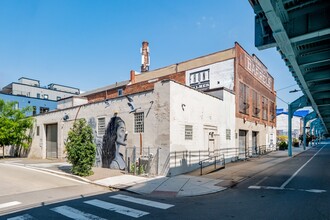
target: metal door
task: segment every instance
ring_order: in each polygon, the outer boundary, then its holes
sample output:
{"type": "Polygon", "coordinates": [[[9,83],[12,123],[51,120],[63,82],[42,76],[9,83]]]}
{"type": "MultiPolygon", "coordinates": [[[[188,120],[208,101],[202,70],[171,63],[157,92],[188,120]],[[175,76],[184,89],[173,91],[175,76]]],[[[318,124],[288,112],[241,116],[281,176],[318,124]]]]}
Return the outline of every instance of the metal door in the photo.
{"type": "Polygon", "coordinates": [[[258,144],[257,142],[258,132],[253,131],[252,134],[252,150],[253,154],[258,154],[258,144]]]}
{"type": "Polygon", "coordinates": [[[246,147],[247,149],[246,142],[246,137],[247,131],[243,130],[239,130],[239,158],[241,159],[245,159],[247,155],[246,154],[246,147]]]}
{"type": "Polygon", "coordinates": [[[49,124],[51,125],[46,125],[46,157],[49,158],[57,158],[58,156],[58,150],[57,135],[58,133],[57,124],[49,124]]]}

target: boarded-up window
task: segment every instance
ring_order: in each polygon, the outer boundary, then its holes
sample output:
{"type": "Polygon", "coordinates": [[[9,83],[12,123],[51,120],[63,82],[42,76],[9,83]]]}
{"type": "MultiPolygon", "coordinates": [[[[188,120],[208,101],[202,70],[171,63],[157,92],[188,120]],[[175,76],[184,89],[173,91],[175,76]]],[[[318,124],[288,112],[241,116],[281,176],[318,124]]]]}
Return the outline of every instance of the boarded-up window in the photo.
{"type": "Polygon", "coordinates": [[[97,135],[99,136],[103,136],[105,133],[105,117],[100,117],[102,118],[98,118],[98,124],[97,135]]]}
{"type": "Polygon", "coordinates": [[[135,113],[134,116],[134,132],[137,133],[143,133],[144,131],[144,112],[139,112],[141,113],[135,113]]]}
{"type": "Polygon", "coordinates": [[[270,102],[269,113],[270,111],[270,120],[273,121],[274,121],[275,117],[276,119],[275,110],[275,106],[274,102],[270,102]]]}
{"type": "Polygon", "coordinates": [[[268,99],[264,97],[262,97],[262,119],[264,120],[268,120],[268,99]]]}
{"type": "Polygon", "coordinates": [[[252,113],[253,117],[255,117],[259,118],[260,116],[260,110],[261,112],[260,105],[260,96],[256,91],[252,90],[252,113]]]}
{"type": "Polygon", "coordinates": [[[249,95],[249,90],[248,86],[240,82],[239,87],[239,112],[244,114],[248,114],[249,110],[249,103],[248,99],[249,95]]]}
{"type": "Polygon", "coordinates": [[[185,125],[185,140],[192,140],[193,138],[193,126],[191,125],[185,125]]]}
{"type": "Polygon", "coordinates": [[[231,130],[230,129],[226,129],[226,140],[231,140],[231,130]]]}

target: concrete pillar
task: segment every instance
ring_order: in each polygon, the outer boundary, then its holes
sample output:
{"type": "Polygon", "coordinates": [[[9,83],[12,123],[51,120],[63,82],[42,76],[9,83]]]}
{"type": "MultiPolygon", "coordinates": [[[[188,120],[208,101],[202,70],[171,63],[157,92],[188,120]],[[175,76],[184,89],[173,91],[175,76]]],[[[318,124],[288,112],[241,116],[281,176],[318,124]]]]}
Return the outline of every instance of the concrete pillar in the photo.
{"type": "Polygon", "coordinates": [[[293,113],[291,105],[289,103],[288,108],[288,156],[292,157],[292,121],[293,113]]]}
{"type": "Polygon", "coordinates": [[[306,128],[307,120],[306,115],[303,120],[303,150],[306,150],[306,128]]]}

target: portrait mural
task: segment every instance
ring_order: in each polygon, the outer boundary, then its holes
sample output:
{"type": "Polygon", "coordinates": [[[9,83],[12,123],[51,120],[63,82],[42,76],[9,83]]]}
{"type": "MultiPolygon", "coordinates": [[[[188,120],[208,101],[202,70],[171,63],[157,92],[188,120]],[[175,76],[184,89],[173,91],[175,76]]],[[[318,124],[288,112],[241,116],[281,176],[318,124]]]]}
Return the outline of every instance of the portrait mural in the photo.
{"type": "Polygon", "coordinates": [[[111,118],[110,122],[109,122],[104,136],[103,137],[101,155],[101,159],[102,167],[105,168],[124,170],[125,170],[126,166],[126,164],[123,158],[123,156],[120,152],[120,147],[122,146],[126,146],[127,133],[126,131],[125,122],[119,117],[115,116],[111,118]]]}

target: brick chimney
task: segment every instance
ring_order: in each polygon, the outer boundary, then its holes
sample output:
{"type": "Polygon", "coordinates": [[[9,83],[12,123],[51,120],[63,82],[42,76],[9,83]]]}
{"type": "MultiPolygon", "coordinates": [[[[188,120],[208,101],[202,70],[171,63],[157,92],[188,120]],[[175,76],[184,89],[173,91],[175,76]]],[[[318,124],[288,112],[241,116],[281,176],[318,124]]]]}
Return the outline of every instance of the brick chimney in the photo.
{"type": "Polygon", "coordinates": [[[149,71],[150,60],[149,55],[149,43],[147,41],[143,41],[142,43],[141,54],[142,58],[141,65],[142,63],[141,68],[141,72],[145,72],[149,71]]]}
{"type": "Polygon", "coordinates": [[[130,81],[133,85],[135,82],[135,72],[136,71],[132,70],[130,72],[130,81]]]}

